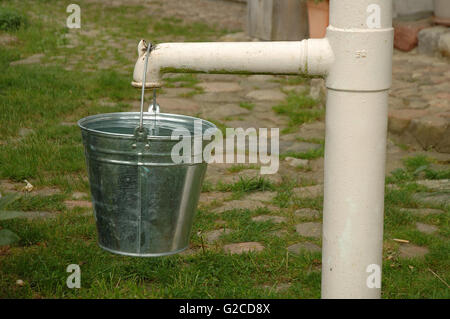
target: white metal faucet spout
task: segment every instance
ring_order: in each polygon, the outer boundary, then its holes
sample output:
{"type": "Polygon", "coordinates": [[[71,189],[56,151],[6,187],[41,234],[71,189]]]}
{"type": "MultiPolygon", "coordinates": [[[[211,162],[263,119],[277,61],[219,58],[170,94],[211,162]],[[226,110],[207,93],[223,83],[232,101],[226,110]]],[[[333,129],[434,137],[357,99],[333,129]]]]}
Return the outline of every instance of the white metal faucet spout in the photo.
{"type": "MultiPolygon", "coordinates": [[[[162,87],[161,78],[162,73],[225,73],[248,74],[296,74],[325,75],[335,59],[327,38],[298,41],[270,42],[228,42],[182,43],[166,43],[155,45],[150,52],[145,87],[150,88],[162,87]]],[[[142,80],[147,44],[143,39],[138,44],[138,52],[139,56],[135,66],[132,85],[136,87],[142,87],[142,80]]]]}

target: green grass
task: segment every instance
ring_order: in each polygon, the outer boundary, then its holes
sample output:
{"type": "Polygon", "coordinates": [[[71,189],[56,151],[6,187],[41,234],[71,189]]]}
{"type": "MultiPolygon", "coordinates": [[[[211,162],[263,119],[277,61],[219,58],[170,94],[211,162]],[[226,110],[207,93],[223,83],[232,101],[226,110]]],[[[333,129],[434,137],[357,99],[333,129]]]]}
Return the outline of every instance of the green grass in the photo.
{"type": "Polygon", "coordinates": [[[286,152],[280,155],[280,159],[284,159],[287,157],[291,157],[310,160],[319,158],[324,157],[325,143],[326,142],[322,139],[316,138],[305,138],[299,137],[295,140],[302,142],[310,143],[315,144],[319,144],[320,146],[319,148],[315,149],[311,149],[307,151],[303,152],[294,152],[292,151],[286,152]]]}
{"type": "Polygon", "coordinates": [[[175,75],[175,76],[164,79],[165,84],[164,87],[172,88],[177,87],[179,87],[194,88],[199,82],[195,74],[178,74],[180,75],[175,75]]]}
{"type": "Polygon", "coordinates": [[[187,73],[188,74],[180,74],[175,76],[164,79],[164,87],[171,88],[188,88],[193,89],[186,93],[179,94],[180,97],[188,98],[193,96],[204,92],[203,88],[196,85],[200,82],[197,78],[195,74],[191,74],[187,73]]]}
{"type": "MultiPolygon", "coordinates": [[[[269,222],[257,223],[251,221],[252,216],[270,212],[265,209],[253,210],[235,210],[220,214],[220,218],[226,223],[225,227],[233,229],[232,233],[221,237],[218,243],[202,250],[201,234],[215,228],[214,221],[219,217],[206,210],[198,210],[190,245],[199,251],[194,255],[147,259],[128,258],[107,253],[96,247],[96,234],[93,217],[83,216],[76,212],[66,212],[55,219],[30,221],[17,219],[2,222],[2,226],[12,230],[20,236],[20,242],[0,255],[0,296],[4,297],[111,298],[133,297],[142,298],[302,298],[319,298],[320,291],[320,253],[285,256],[285,246],[300,241],[293,230],[294,219],[287,223],[288,234],[281,238],[266,235],[284,227],[269,222]],[[244,255],[228,255],[219,250],[222,244],[243,241],[260,241],[266,248],[263,252],[244,255]],[[66,266],[73,263],[81,265],[82,277],[82,289],[72,289],[65,288],[66,266]],[[263,285],[275,286],[287,282],[292,284],[286,291],[264,290],[263,285]],[[24,288],[14,284],[17,279],[25,280],[24,288]]],[[[400,210],[399,204],[410,208],[421,206],[410,197],[418,187],[408,183],[397,190],[388,190],[386,196],[385,237],[385,256],[383,270],[383,298],[448,298],[448,289],[430,271],[437,273],[448,282],[448,241],[441,236],[449,236],[448,213],[435,216],[414,216],[400,210]],[[404,260],[397,257],[387,258],[398,246],[391,238],[405,238],[418,245],[426,245],[431,252],[423,259],[404,260]],[[425,235],[416,231],[414,225],[417,221],[433,224],[440,228],[439,236],[425,235]]],[[[287,207],[292,195],[290,191],[295,184],[285,183],[272,189],[278,192],[275,202],[287,207]]],[[[227,190],[238,191],[265,190],[259,182],[241,182],[227,190]]],[[[295,207],[308,207],[321,210],[322,198],[296,201],[295,207]]],[[[434,208],[446,209],[442,205],[434,208]]]]}
{"type": "MultiPolygon", "coordinates": [[[[147,259],[130,258],[113,255],[103,251],[96,246],[95,224],[92,216],[83,216],[76,212],[64,211],[57,219],[28,221],[18,219],[3,221],[1,226],[16,232],[21,238],[19,243],[0,254],[0,297],[112,298],[133,297],[148,298],[319,298],[320,291],[320,253],[285,256],[285,247],[300,240],[293,230],[295,223],[288,211],[276,214],[288,217],[288,223],[282,226],[271,223],[256,223],[251,221],[252,216],[270,213],[267,209],[227,211],[219,215],[200,209],[195,220],[191,244],[198,252],[194,255],[147,259]],[[219,250],[222,244],[243,241],[260,241],[266,248],[263,252],[244,255],[228,255],[219,250]],[[202,250],[203,243],[201,234],[217,227],[213,224],[218,217],[234,232],[220,237],[219,242],[202,250]],[[72,290],[65,287],[66,266],[73,263],[81,265],[82,277],[82,288],[72,290]],[[262,289],[263,285],[275,286],[287,282],[292,283],[288,289],[280,292],[262,289]],[[280,239],[267,233],[287,228],[287,234],[280,239]],[[17,278],[25,281],[24,288],[14,285],[17,278]]],[[[430,269],[448,281],[448,241],[443,236],[449,235],[448,216],[449,208],[437,204],[431,207],[447,210],[447,214],[419,217],[400,210],[399,207],[420,208],[421,204],[412,199],[412,194],[421,188],[413,183],[407,183],[394,190],[388,189],[386,195],[385,238],[385,252],[383,286],[383,298],[448,298],[448,289],[428,270],[430,269]],[[406,238],[415,244],[428,246],[431,253],[424,259],[403,260],[397,257],[386,259],[391,251],[398,249],[391,238],[406,238]],[[414,225],[417,221],[433,224],[440,228],[439,236],[425,235],[416,231],[414,225]]],[[[222,190],[236,193],[272,190],[277,192],[274,203],[281,207],[322,209],[322,197],[292,201],[292,190],[296,183],[286,181],[278,186],[271,185],[260,179],[242,179],[234,184],[226,186],[222,190]]],[[[19,201],[14,208],[23,208],[19,201]]]]}
{"type": "Polygon", "coordinates": [[[283,85],[295,85],[306,84],[308,81],[308,76],[303,76],[305,75],[299,76],[295,76],[289,75],[291,76],[278,76],[274,81],[283,85]]]}
{"type": "Polygon", "coordinates": [[[324,145],[321,146],[323,147],[316,149],[312,149],[308,151],[304,152],[287,152],[281,155],[280,158],[283,159],[287,157],[291,157],[303,159],[313,159],[320,158],[324,156],[324,145]]]}
{"type": "Polygon", "coordinates": [[[250,111],[253,110],[253,109],[255,105],[253,103],[249,102],[241,102],[240,104],[240,108],[241,107],[250,111]]]}
{"type": "Polygon", "coordinates": [[[103,71],[96,74],[86,74],[74,72],[69,72],[57,67],[19,66],[6,68],[0,75],[0,89],[4,92],[0,99],[0,108],[5,111],[0,113],[0,120],[3,124],[0,129],[0,139],[9,142],[0,149],[0,176],[14,180],[35,179],[43,175],[56,176],[63,172],[67,174],[78,174],[85,171],[84,156],[79,128],[75,126],[61,126],[62,121],[74,122],[80,118],[88,115],[105,112],[124,111],[128,109],[128,105],[118,103],[116,107],[103,107],[95,103],[97,99],[105,97],[117,102],[136,97],[136,91],[129,87],[127,77],[111,71],[103,71]],[[30,134],[23,137],[17,135],[21,128],[27,128],[32,130],[30,134]]]}
{"type": "MultiPolygon", "coordinates": [[[[100,35],[91,37],[81,33],[78,44],[66,36],[71,33],[64,26],[67,3],[51,1],[32,1],[4,0],[2,5],[12,8],[21,17],[26,17],[26,22],[5,32],[18,38],[18,42],[0,48],[0,178],[21,182],[26,179],[36,186],[56,187],[61,193],[48,196],[20,193],[12,199],[2,193],[1,210],[16,211],[23,213],[41,211],[54,213],[55,218],[41,219],[9,219],[0,221],[0,229],[9,229],[20,237],[19,242],[8,247],[0,247],[0,298],[320,298],[320,253],[293,255],[286,255],[286,246],[306,240],[295,233],[295,225],[304,220],[294,217],[293,212],[300,208],[311,208],[322,211],[322,198],[293,199],[293,188],[310,184],[305,178],[300,185],[286,179],[278,186],[263,178],[241,178],[234,183],[214,185],[204,182],[203,191],[232,192],[231,199],[238,199],[255,192],[272,191],[277,194],[271,204],[282,209],[279,213],[265,208],[253,210],[238,209],[216,214],[209,209],[200,208],[196,214],[190,244],[196,254],[146,259],[132,258],[109,254],[98,247],[94,216],[89,209],[80,208],[69,210],[64,204],[74,191],[88,192],[89,188],[79,127],[65,125],[92,114],[131,110],[130,101],[139,100],[139,92],[130,87],[131,73],[136,59],[109,45],[129,39],[139,40],[143,36],[153,41],[197,41],[214,40],[227,31],[197,23],[189,23],[174,18],[152,19],[142,6],[127,5],[112,7],[105,2],[80,1],[83,31],[99,30],[100,35]],[[256,240],[265,246],[264,252],[239,255],[226,255],[222,249],[223,244],[256,240]],[[67,289],[68,264],[80,264],[82,289],[67,289]],[[10,62],[41,52],[47,54],[43,61],[52,65],[25,65],[9,66],[10,62]],[[222,236],[217,243],[204,246],[203,234],[219,227],[234,229],[232,233],[222,236]],[[287,219],[283,224],[253,222],[251,218],[260,214],[280,215],[287,219]],[[97,64],[111,54],[116,62],[107,70],[98,69],[97,64]],[[292,283],[288,290],[262,289],[263,284],[273,287],[281,283],[292,283]],[[282,237],[271,236],[271,231],[287,231],[282,237]],[[19,134],[24,127],[30,130],[26,137],[19,134]],[[18,278],[24,281],[23,288],[15,284],[18,278]],[[106,99],[112,106],[101,105],[106,99]],[[72,62],[72,70],[65,69],[72,62]],[[66,44],[77,44],[67,49],[66,44]],[[216,224],[220,218],[225,224],[216,224]],[[52,60],[57,55],[63,59],[52,60]]],[[[426,190],[414,182],[420,178],[448,178],[448,171],[434,169],[432,158],[416,157],[405,160],[405,167],[388,177],[387,182],[396,184],[397,188],[387,188],[385,203],[385,255],[383,269],[383,298],[449,298],[448,288],[431,273],[430,269],[449,283],[449,207],[443,204],[423,204],[414,199],[413,193],[426,190]],[[397,258],[398,245],[392,238],[405,238],[417,245],[427,246],[431,251],[425,258],[408,260],[397,258]],[[439,208],[446,213],[416,217],[400,208],[439,208]],[[417,232],[415,222],[427,223],[439,227],[438,235],[428,235],[417,232]]],[[[298,125],[323,118],[324,110],[318,108],[317,102],[303,94],[290,93],[286,102],[275,107],[276,113],[290,118],[289,129],[295,129],[298,125]]],[[[196,75],[180,75],[165,79],[166,86],[192,88],[193,92],[200,93],[196,75]]],[[[309,159],[323,156],[323,148],[310,152],[286,155],[309,159]]],[[[305,79],[297,77],[280,78],[280,83],[287,85],[304,84],[305,79]]],[[[238,175],[242,170],[257,167],[236,165],[228,170],[238,175]]],[[[253,103],[243,102],[240,106],[252,111],[253,103]]],[[[224,133],[226,126],[214,121],[224,133]]],[[[323,141],[310,141],[324,145],[323,141]]]]}
{"type": "Polygon", "coordinates": [[[233,164],[232,166],[227,169],[230,173],[238,173],[244,170],[251,169],[259,169],[260,167],[259,165],[253,164],[233,164]]]}
{"type": "Polygon", "coordinates": [[[388,298],[450,298],[448,289],[433,273],[437,274],[448,283],[450,279],[448,271],[450,266],[449,259],[450,244],[448,239],[449,233],[449,217],[450,207],[442,204],[426,205],[415,200],[412,195],[421,188],[413,183],[399,184],[399,189],[386,189],[384,233],[385,241],[384,255],[386,257],[398,248],[399,244],[391,240],[395,238],[406,239],[415,245],[428,247],[430,251],[424,258],[405,259],[399,258],[394,254],[394,258],[386,258],[383,267],[383,297],[388,298]],[[416,216],[400,209],[401,207],[410,208],[433,208],[442,210],[446,213],[436,215],[416,216]],[[430,235],[419,232],[414,225],[419,222],[437,226],[440,231],[435,235],[430,235]],[[386,250],[386,242],[388,247],[386,250]]]}
{"type": "Polygon", "coordinates": [[[317,121],[323,119],[325,113],[324,109],[318,108],[318,101],[308,96],[306,92],[300,93],[293,92],[289,92],[287,97],[286,102],[273,107],[273,110],[278,114],[286,116],[289,118],[289,127],[281,132],[287,132],[298,127],[299,126],[304,123],[312,122],[317,121]]]}
{"type": "Polygon", "coordinates": [[[2,7],[0,7],[0,31],[10,31],[19,29],[21,26],[25,26],[26,24],[26,17],[15,10],[10,8],[2,7]]]}
{"type": "MultiPolygon", "coordinates": [[[[132,259],[125,257],[115,256],[100,250],[95,243],[95,232],[91,218],[68,215],[55,221],[53,225],[59,230],[55,232],[45,223],[36,223],[32,225],[24,221],[9,222],[9,228],[22,228],[23,243],[37,243],[33,247],[25,248],[26,254],[15,254],[3,258],[0,280],[0,295],[5,298],[12,297],[107,298],[137,297],[144,298],[212,298],[247,298],[288,297],[287,293],[268,293],[258,286],[265,284],[271,285],[281,281],[293,281],[293,289],[297,290],[297,295],[304,298],[317,297],[319,293],[317,288],[320,281],[320,275],[316,272],[308,271],[310,259],[306,256],[289,258],[289,263],[286,268],[286,256],[281,248],[282,243],[276,242],[269,246],[269,241],[264,242],[270,247],[263,254],[251,254],[239,256],[230,256],[218,251],[210,250],[192,257],[184,257],[178,256],[153,259],[132,259]],[[82,280],[82,288],[70,290],[64,286],[67,277],[66,266],[72,263],[81,264],[82,280]],[[12,285],[19,278],[25,281],[25,286],[18,288],[12,285]],[[308,289],[301,288],[308,285],[308,289]]],[[[234,239],[239,240],[258,233],[258,228],[241,228],[234,239]]],[[[236,221],[234,226],[239,226],[241,221],[236,221]]],[[[234,215],[228,214],[227,219],[231,219],[234,215]]],[[[197,238],[192,239],[198,244],[197,238]]]]}
{"type": "Polygon", "coordinates": [[[433,169],[432,165],[433,161],[425,156],[423,155],[417,155],[419,156],[405,158],[404,161],[405,168],[401,168],[394,170],[391,174],[391,176],[387,177],[386,182],[389,183],[403,182],[412,181],[419,178],[426,179],[450,179],[450,169],[439,170],[433,169]]]}
{"type": "Polygon", "coordinates": [[[218,184],[218,190],[223,191],[230,191],[238,193],[243,193],[257,191],[265,191],[274,189],[272,183],[263,177],[251,177],[253,178],[239,176],[239,180],[232,184],[218,184]]]}

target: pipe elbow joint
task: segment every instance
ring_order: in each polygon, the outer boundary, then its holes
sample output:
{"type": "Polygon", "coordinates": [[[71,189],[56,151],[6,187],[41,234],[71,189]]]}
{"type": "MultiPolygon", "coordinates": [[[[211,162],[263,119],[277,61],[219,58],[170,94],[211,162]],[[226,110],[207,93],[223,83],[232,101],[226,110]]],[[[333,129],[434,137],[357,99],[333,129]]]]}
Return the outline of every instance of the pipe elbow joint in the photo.
{"type": "MultiPolygon", "coordinates": [[[[160,68],[154,53],[157,48],[151,49],[149,58],[148,62],[146,79],[145,88],[158,88],[162,86],[160,72],[160,68]]],[[[138,45],[138,58],[135,65],[133,73],[133,77],[132,86],[138,88],[142,87],[143,75],[145,65],[147,45],[148,45],[145,40],[141,40],[138,45]]]]}

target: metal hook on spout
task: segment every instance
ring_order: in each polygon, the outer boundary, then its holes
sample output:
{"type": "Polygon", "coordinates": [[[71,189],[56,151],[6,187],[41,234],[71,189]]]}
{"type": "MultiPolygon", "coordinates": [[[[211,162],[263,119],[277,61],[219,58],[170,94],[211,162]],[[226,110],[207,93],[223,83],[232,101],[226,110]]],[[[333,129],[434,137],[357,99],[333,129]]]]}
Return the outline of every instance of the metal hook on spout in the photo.
{"type": "Polygon", "coordinates": [[[153,102],[149,105],[148,112],[156,115],[156,114],[160,112],[160,107],[158,103],[157,105],[156,98],[156,89],[154,89],[153,92],[153,102]]]}

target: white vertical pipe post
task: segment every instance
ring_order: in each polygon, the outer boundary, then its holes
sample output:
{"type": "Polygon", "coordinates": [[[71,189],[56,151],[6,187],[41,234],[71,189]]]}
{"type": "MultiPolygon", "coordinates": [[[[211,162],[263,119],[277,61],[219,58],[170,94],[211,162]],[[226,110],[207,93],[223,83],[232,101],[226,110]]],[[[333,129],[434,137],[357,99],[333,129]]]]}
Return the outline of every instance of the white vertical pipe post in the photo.
{"type": "Polygon", "coordinates": [[[391,82],[393,34],[392,23],[392,0],[330,0],[330,25],[327,30],[327,36],[335,57],[334,63],[330,68],[326,83],[328,90],[326,118],[325,167],[323,227],[322,274],[322,298],[380,298],[383,232],[385,163],[388,93],[391,82]]]}

